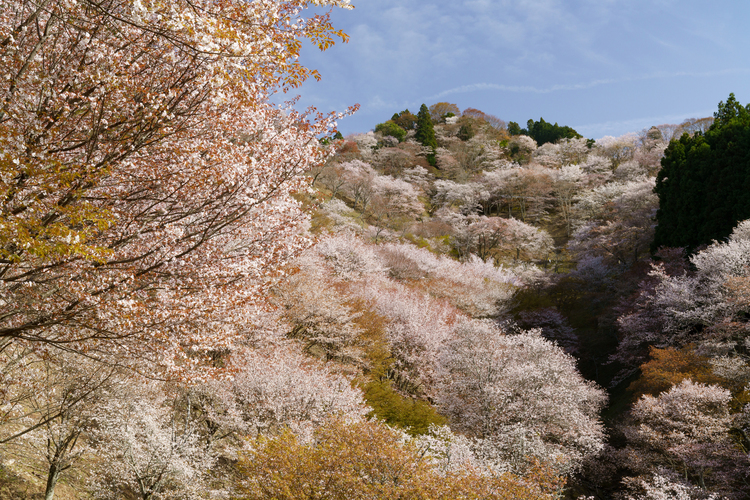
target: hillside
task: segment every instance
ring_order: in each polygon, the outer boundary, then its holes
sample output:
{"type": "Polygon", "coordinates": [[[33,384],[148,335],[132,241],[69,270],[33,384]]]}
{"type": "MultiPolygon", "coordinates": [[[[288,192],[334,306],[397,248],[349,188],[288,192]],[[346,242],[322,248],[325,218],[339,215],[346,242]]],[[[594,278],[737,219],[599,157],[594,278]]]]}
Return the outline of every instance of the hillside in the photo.
{"type": "Polygon", "coordinates": [[[0,499],[282,500],[463,499],[531,500],[576,499],[748,498],[749,407],[750,222],[742,221],[750,110],[731,96],[714,117],[593,141],[566,125],[531,119],[523,127],[475,109],[444,102],[397,112],[370,132],[341,137],[335,121],[346,114],[294,111],[298,101],[278,102],[317,72],[300,64],[302,41],[323,50],[348,39],[318,7],[352,10],[348,0],[301,1],[88,2],[11,0],[0,12],[0,307],[0,499]],[[700,225],[683,248],[654,248],[655,224],[669,243],[696,219],[700,225]],[[719,193],[700,197],[720,171],[719,193]],[[680,210],[701,199],[700,210],[680,210]]]}

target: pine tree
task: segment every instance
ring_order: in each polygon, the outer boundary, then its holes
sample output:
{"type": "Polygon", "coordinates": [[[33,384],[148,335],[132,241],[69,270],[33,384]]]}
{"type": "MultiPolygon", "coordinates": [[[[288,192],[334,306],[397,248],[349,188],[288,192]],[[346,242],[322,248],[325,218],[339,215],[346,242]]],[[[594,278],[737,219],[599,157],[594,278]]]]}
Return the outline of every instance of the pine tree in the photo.
{"type": "Polygon", "coordinates": [[[434,166],[436,162],[435,153],[438,145],[436,139],[433,125],[429,110],[425,104],[422,104],[419,111],[417,118],[416,134],[415,136],[416,140],[426,147],[431,148],[431,153],[426,156],[430,164],[434,166]]]}

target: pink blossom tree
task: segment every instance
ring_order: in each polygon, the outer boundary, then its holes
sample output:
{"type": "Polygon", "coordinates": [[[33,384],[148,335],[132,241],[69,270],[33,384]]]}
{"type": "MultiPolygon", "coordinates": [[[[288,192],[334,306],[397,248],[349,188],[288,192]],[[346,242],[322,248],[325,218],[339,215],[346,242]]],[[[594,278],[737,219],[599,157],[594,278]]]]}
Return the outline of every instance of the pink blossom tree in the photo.
{"type": "MultiPolygon", "coordinates": [[[[307,188],[308,181],[299,175],[326,158],[315,136],[332,132],[336,115],[324,116],[313,111],[298,113],[288,105],[274,106],[269,97],[277,92],[290,90],[315,73],[298,63],[300,40],[309,39],[323,50],[344,34],[333,29],[328,14],[304,16],[305,1],[223,2],[219,10],[214,2],[169,3],[131,1],[102,3],[54,1],[39,4],[18,0],[7,4],[0,14],[0,73],[14,76],[3,80],[0,113],[0,151],[2,206],[0,248],[3,312],[0,322],[0,349],[11,342],[63,347],[95,358],[145,361],[164,371],[186,373],[206,359],[205,353],[224,348],[247,332],[271,278],[288,258],[307,244],[296,228],[304,216],[290,194],[307,188]]],[[[331,0],[315,4],[349,8],[348,1],[331,0]]]]}

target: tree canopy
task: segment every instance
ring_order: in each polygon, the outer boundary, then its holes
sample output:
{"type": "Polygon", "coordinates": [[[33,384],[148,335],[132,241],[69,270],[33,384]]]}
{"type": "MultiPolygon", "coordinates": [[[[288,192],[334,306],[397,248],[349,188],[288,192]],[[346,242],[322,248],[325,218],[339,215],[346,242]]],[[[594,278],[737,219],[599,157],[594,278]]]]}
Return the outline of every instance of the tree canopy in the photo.
{"type": "Polygon", "coordinates": [[[572,128],[568,126],[560,126],[556,123],[552,124],[541,118],[538,122],[530,118],[527,122],[527,128],[521,129],[518,123],[514,122],[509,122],[507,128],[510,135],[526,135],[534,139],[537,143],[540,146],[546,143],[554,143],[561,139],[566,139],[583,138],[580,134],[572,128]]]}
{"type": "MultiPolygon", "coordinates": [[[[261,298],[265,282],[302,243],[295,228],[304,215],[290,195],[308,184],[299,174],[325,157],[314,137],[335,132],[331,116],[302,114],[271,104],[269,95],[296,87],[309,76],[318,75],[297,63],[300,40],[307,39],[324,49],[345,34],[334,30],[327,15],[304,17],[301,13],[308,2],[223,2],[220,15],[212,2],[163,4],[147,2],[29,2],[13,0],[0,9],[0,71],[9,76],[0,86],[4,98],[0,107],[0,279],[4,309],[0,321],[0,351],[11,343],[25,343],[43,349],[53,346],[99,358],[127,354],[128,361],[147,358],[168,370],[189,368],[207,350],[225,346],[242,328],[227,328],[224,318],[233,317],[237,325],[254,323],[247,306],[261,298]]],[[[346,2],[318,2],[347,8],[346,2]]]]}
{"type": "Polygon", "coordinates": [[[742,106],[731,93],[726,102],[719,103],[714,122],[705,133],[697,132],[691,136],[686,133],[678,140],[673,139],[664,154],[655,187],[660,203],[656,216],[657,224],[652,250],[664,246],[685,247],[691,250],[715,240],[722,240],[728,237],[737,222],[750,217],[750,107],[742,106]]]}
{"type": "Polygon", "coordinates": [[[435,164],[435,151],[438,146],[432,121],[429,110],[425,104],[422,104],[419,112],[417,116],[416,134],[415,136],[416,140],[426,147],[431,149],[432,152],[427,156],[429,162],[433,165],[435,164]]]}

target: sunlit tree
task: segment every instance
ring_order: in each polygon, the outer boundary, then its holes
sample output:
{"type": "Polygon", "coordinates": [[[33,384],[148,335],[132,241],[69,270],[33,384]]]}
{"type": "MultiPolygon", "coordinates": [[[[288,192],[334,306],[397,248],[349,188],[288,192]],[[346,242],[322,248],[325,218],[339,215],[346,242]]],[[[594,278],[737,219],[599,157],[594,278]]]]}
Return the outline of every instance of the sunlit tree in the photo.
{"type": "MultiPolygon", "coordinates": [[[[0,291],[3,306],[0,324],[0,349],[13,342],[62,347],[98,358],[146,359],[167,370],[184,371],[200,361],[200,354],[226,345],[253,323],[253,307],[281,263],[305,244],[295,227],[303,215],[289,194],[307,187],[300,174],[324,158],[315,135],[332,131],[333,118],[272,105],[270,95],[292,89],[316,73],[297,62],[302,41],[309,40],[324,50],[344,34],[334,30],[327,15],[304,15],[308,1],[196,2],[106,1],[102,3],[15,0],[5,4],[0,15],[0,94],[0,189],[3,199],[0,220],[0,291]]],[[[314,3],[348,8],[347,1],[331,0],[314,3]]]]}

